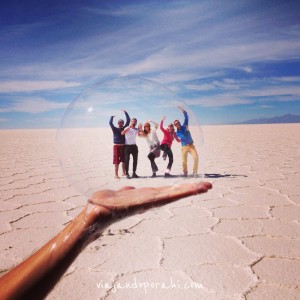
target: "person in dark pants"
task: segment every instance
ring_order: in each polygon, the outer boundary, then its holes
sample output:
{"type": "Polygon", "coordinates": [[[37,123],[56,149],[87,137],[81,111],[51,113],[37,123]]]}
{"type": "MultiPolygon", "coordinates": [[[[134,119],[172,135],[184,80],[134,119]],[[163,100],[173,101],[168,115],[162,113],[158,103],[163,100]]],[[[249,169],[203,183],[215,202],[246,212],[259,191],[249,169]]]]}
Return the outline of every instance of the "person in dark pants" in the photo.
{"type": "Polygon", "coordinates": [[[136,127],[137,122],[137,118],[132,118],[129,126],[124,129],[121,134],[126,136],[125,137],[125,168],[126,176],[129,180],[131,178],[129,174],[129,169],[130,155],[132,155],[133,159],[133,169],[132,178],[139,178],[139,177],[136,173],[137,166],[138,160],[138,147],[136,144],[136,137],[140,134],[141,134],[142,125],[139,125],[139,128],[136,127]]]}
{"type": "Polygon", "coordinates": [[[161,121],[160,124],[160,128],[164,134],[164,137],[161,143],[160,147],[163,152],[164,152],[163,155],[164,158],[168,156],[169,160],[167,167],[165,171],[165,177],[171,177],[171,176],[170,172],[172,167],[173,161],[173,153],[171,149],[172,141],[173,143],[174,138],[178,141],[180,141],[176,135],[173,124],[171,122],[168,126],[166,130],[163,126],[163,123],[165,119],[165,116],[163,116],[161,121]]]}
{"type": "Polygon", "coordinates": [[[156,177],[156,173],[158,170],[158,168],[155,162],[155,158],[159,158],[161,150],[160,147],[160,143],[157,135],[156,130],[157,129],[159,124],[151,120],[150,120],[144,124],[144,129],[141,133],[141,137],[145,137],[149,147],[149,152],[148,156],[147,156],[150,161],[152,172],[153,173],[151,177],[153,178],[156,177]],[[154,128],[151,128],[150,122],[154,124],[154,128]]]}

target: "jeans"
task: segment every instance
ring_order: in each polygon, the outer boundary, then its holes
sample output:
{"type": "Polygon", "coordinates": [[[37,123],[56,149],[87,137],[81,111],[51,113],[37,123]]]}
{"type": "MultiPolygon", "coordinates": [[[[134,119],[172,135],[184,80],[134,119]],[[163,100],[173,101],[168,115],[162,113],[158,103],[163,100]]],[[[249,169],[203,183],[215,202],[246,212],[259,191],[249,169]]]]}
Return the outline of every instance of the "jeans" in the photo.
{"type": "Polygon", "coordinates": [[[149,159],[151,164],[152,172],[155,173],[158,171],[158,168],[154,160],[155,160],[155,154],[152,152],[151,151],[148,155],[148,159],[149,159]]]}
{"type": "Polygon", "coordinates": [[[169,159],[169,164],[168,162],[167,169],[170,170],[171,170],[173,162],[173,153],[171,149],[167,144],[161,144],[161,146],[160,146],[162,151],[164,151],[167,155],[169,159]]]}
{"type": "Polygon", "coordinates": [[[131,154],[133,158],[133,173],[135,173],[137,168],[138,156],[138,148],[136,144],[134,145],[126,145],[125,148],[125,167],[126,175],[128,175],[129,168],[130,156],[131,154]]]}

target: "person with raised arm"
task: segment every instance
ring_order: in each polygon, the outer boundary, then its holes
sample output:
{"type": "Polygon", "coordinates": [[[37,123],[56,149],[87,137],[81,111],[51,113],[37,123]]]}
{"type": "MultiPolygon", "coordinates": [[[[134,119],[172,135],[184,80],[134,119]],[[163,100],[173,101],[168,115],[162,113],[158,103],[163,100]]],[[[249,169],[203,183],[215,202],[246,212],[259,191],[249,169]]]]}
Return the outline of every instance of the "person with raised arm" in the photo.
{"type": "Polygon", "coordinates": [[[160,142],[158,138],[156,130],[157,130],[159,124],[151,120],[148,120],[144,125],[144,129],[141,134],[141,137],[145,137],[149,147],[149,152],[148,156],[147,156],[150,161],[152,172],[152,178],[156,177],[156,173],[158,170],[158,168],[155,162],[155,158],[159,158],[161,150],[160,147],[160,142]],[[151,123],[155,124],[152,128],[150,123],[151,123]]]}
{"type": "Polygon", "coordinates": [[[136,138],[137,136],[142,134],[142,124],[139,124],[138,128],[136,127],[137,123],[137,119],[136,118],[132,118],[130,122],[130,125],[124,129],[121,133],[121,134],[125,136],[125,170],[126,176],[129,180],[131,178],[129,174],[129,169],[130,155],[132,155],[133,159],[133,169],[132,178],[138,178],[140,177],[136,174],[138,159],[138,147],[136,143],[136,138]]]}
{"type": "Polygon", "coordinates": [[[126,122],[124,125],[124,120],[119,118],[118,123],[118,127],[117,127],[113,124],[114,114],[110,119],[109,124],[113,132],[113,140],[114,144],[113,151],[113,163],[115,166],[115,178],[120,179],[119,175],[118,174],[119,168],[119,164],[122,163],[123,176],[125,176],[125,136],[120,133],[128,126],[130,122],[130,118],[126,110],[122,109],[121,111],[123,111],[126,117],[126,122]]]}
{"type": "Polygon", "coordinates": [[[187,166],[188,154],[192,155],[194,161],[193,166],[193,176],[197,178],[198,166],[198,154],[196,148],[195,148],[193,139],[189,130],[189,118],[187,112],[180,106],[177,108],[182,111],[184,115],[184,121],[182,125],[181,125],[180,121],[176,119],[173,123],[177,130],[176,132],[176,136],[180,139],[182,147],[182,154],[183,176],[187,178],[188,171],[187,166]]]}
{"type": "Polygon", "coordinates": [[[174,138],[179,142],[180,142],[179,138],[176,135],[173,124],[171,122],[168,126],[166,130],[163,126],[163,123],[165,119],[165,116],[163,116],[160,123],[160,128],[164,135],[163,139],[161,143],[160,147],[163,152],[163,158],[168,157],[169,161],[167,167],[165,171],[165,177],[169,177],[173,176],[170,173],[173,163],[173,153],[171,149],[172,143],[174,139],[174,138]]]}

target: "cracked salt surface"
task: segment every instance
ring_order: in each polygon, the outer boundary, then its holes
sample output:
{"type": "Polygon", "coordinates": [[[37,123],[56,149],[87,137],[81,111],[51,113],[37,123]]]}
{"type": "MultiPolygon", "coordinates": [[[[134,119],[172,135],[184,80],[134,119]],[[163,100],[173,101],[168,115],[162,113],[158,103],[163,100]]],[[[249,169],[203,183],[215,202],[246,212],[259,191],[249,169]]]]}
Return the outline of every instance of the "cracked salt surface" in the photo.
{"type": "MultiPolygon", "coordinates": [[[[211,300],[230,299],[265,300],[299,298],[300,264],[300,172],[300,124],[279,125],[204,126],[207,181],[213,182],[214,188],[206,194],[191,197],[123,219],[107,228],[99,239],[87,246],[70,267],[59,283],[46,299],[126,299],[206,299],[211,300]],[[184,289],[178,286],[197,282],[201,288],[184,289]],[[141,288],[120,288],[135,282],[141,284],[141,288]],[[162,283],[166,283],[175,282],[174,288],[162,288],[162,283]],[[151,284],[145,294],[144,284],[151,284]],[[150,288],[155,282],[160,288],[150,288]]],[[[0,131],[1,144],[0,153],[0,269],[3,274],[53,237],[73,217],[80,212],[87,200],[83,197],[66,182],[59,168],[55,151],[55,130],[23,130],[6,132],[0,131]],[[32,150],[32,143],[39,151],[32,150]]],[[[174,174],[181,174],[181,157],[174,155],[174,174]]],[[[151,171],[148,160],[140,157],[138,168],[151,171]]],[[[175,178],[165,181],[169,184],[177,184],[179,179],[175,178]]],[[[104,137],[104,143],[111,143],[111,136],[104,137]]],[[[128,185],[122,177],[118,185],[128,185]]],[[[174,152],[181,149],[174,144],[174,152]]],[[[153,182],[150,178],[147,183],[150,187],[153,182]]],[[[111,159],[109,152],[107,159],[111,159]]]]}

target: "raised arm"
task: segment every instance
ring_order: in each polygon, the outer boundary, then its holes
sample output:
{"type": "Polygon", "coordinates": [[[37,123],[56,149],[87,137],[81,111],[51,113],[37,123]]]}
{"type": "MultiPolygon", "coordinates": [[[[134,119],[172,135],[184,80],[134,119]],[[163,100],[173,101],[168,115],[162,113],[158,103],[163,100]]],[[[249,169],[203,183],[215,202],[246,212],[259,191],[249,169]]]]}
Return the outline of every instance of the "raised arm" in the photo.
{"type": "Polygon", "coordinates": [[[167,133],[167,130],[163,127],[164,119],[165,121],[165,116],[163,116],[160,122],[160,128],[163,133],[167,133]]]}
{"type": "Polygon", "coordinates": [[[123,111],[126,117],[126,121],[124,126],[126,127],[129,126],[130,122],[130,118],[129,115],[126,110],[122,109],[121,111],[123,111]]]}
{"type": "Polygon", "coordinates": [[[178,109],[182,111],[184,115],[184,124],[183,122],[182,126],[188,126],[188,121],[189,121],[187,112],[180,106],[178,106],[178,109]]]}
{"type": "Polygon", "coordinates": [[[156,122],[152,120],[147,121],[150,123],[150,122],[153,123],[156,129],[159,127],[159,124],[156,122]]]}
{"type": "Polygon", "coordinates": [[[112,115],[109,122],[110,127],[114,130],[116,128],[113,124],[113,120],[115,116],[116,115],[112,115]]]}

